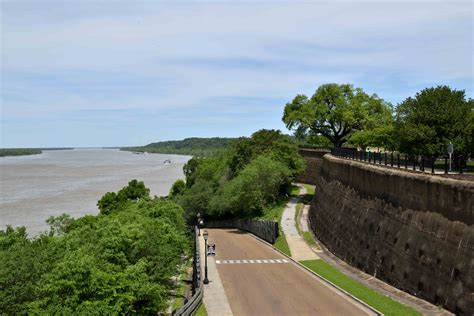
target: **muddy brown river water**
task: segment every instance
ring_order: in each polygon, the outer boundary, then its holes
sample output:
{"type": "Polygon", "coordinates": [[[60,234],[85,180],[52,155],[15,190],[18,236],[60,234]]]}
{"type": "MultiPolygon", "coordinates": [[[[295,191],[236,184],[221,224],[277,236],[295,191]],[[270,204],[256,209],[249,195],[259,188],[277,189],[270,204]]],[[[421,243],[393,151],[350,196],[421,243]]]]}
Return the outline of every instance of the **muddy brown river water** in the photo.
{"type": "Polygon", "coordinates": [[[150,194],[160,196],[167,195],[172,183],[179,178],[184,178],[182,168],[190,156],[151,154],[147,155],[121,151],[114,149],[76,149],[60,151],[45,151],[40,155],[0,158],[0,230],[5,229],[7,224],[14,226],[25,226],[31,237],[49,228],[44,221],[50,216],[54,216],[66,213],[74,217],[78,217],[88,214],[97,214],[98,210],[96,204],[102,195],[109,191],[117,191],[126,185],[132,179],[143,181],[150,190],[150,194]],[[172,163],[163,163],[169,159],[172,163]]]}

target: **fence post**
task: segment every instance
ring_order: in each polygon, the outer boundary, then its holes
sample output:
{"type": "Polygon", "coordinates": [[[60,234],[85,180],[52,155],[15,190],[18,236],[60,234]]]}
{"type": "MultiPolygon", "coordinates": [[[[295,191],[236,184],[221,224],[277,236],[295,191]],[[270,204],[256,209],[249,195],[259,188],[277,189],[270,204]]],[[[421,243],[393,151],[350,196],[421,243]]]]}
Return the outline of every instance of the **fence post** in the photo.
{"type": "Polygon", "coordinates": [[[434,174],[435,172],[435,163],[436,159],[433,155],[431,158],[432,164],[431,172],[434,174]]]}
{"type": "Polygon", "coordinates": [[[398,152],[397,157],[397,167],[400,168],[400,155],[398,152]]]}
{"type": "Polygon", "coordinates": [[[379,163],[381,166],[382,162],[382,153],[380,152],[378,153],[379,159],[379,163]]]}
{"type": "Polygon", "coordinates": [[[393,167],[393,152],[391,152],[391,160],[390,158],[391,162],[391,167],[393,167]]]}
{"type": "Polygon", "coordinates": [[[385,151],[384,156],[384,163],[386,167],[387,164],[387,154],[385,151]]]}
{"type": "Polygon", "coordinates": [[[416,169],[417,157],[418,159],[417,155],[414,155],[413,164],[413,170],[417,170],[416,169]]]}
{"type": "Polygon", "coordinates": [[[443,173],[447,174],[448,172],[448,156],[445,156],[445,172],[443,173]]]}
{"type": "Polygon", "coordinates": [[[459,173],[462,174],[463,174],[463,155],[460,155],[459,158],[459,171],[460,169],[459,173]]]}
{"type": "Polygon", "coordinates": [[[405,155],[405,169],[409,168],[408,167],[408,157],[409,156],[405,155]]]}

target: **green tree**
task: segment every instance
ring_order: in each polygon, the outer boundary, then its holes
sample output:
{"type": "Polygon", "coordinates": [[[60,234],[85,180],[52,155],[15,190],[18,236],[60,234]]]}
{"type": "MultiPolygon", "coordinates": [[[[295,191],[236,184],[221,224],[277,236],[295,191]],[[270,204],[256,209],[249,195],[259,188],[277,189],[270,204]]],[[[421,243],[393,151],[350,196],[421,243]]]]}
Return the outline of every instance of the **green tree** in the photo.
{"type": "Polygon", "coordinates": [[[262,129],[252,134],[250,138],[243,137],[233,144],[229,152],[228,165],[233,174],[236,175],[249,163],[258,156],[263,154],[271,156],[274,160],[284,163],[291,171],[292,177],[294,178],[299,174],[304,171],[305,166],[305,162],[298,153],[298,148],[295,142],[287,135],[282,134],[279,130],[270,130],[262,129]]]}
{"type": "Polygon", "coordinates": [[[414,98],[410,97],[403,101],[396,109],[395,132],[398,148],[402,152],[410,154],[417,154],[438,156],[445,155],[447,151],[447,145],[450,141],[453,143],[455,153],[461,154],[465,154],[474,152],[473,148],[474,130],[474,104],[473,100],[467,100],[463,90],[454,90],[447,86],[438,86],[435,88],[427,88],[417,93],[414,98]]]}
{"type": "Polygon", "coordinates": [[[238,175],[219,189],[210,202],[209,211],[211,215],[218,216],[236,216],[240,217],[257,216],[266,206],[276,202],[279,196],[288,192],[291,182],[291,171],[286,165],[279,161],[274,160],[271,156],[265,155],[260,155],[249,163],[238,175]]]}
{"type": "Polygon", "coordinates": [[[98,201],[97,205],[99,209],[101,214],[109,214],[114,211],[124,206],[127,202],[132,201],[138,202],[141,199],[149,199],[149,189],[145,187],[144,183],[142,181],[138,181],[135,179],[129,182],[127,186],[121,189],[118,193],[112,192],[108,192],[98,201]]]}
{"type": "Polygon", "coordinates": [[[175,181],[172,186],[169,193],[169,197],[174,197],[178,195],[180,195],[184,192],[186,188],[186,183],[181,179],[179,179],[175,181]]]}
{"type": "Polygon", "coordinates": [[[327,138],[336,147],[341,147],[355,132],[367,129],[372,129],[383,124],[390,115],[390,105],[374,94],[370,96],[364,92],[361,88],[353,88],[353,86],[348,84],[326,84],[319,87],[310,99],[304,95],[297,95],[291,102],[287,103],[284,110],[283,121],[289,129],[294,129],[297,136],[308,135],[321,135],[327,138]]]}

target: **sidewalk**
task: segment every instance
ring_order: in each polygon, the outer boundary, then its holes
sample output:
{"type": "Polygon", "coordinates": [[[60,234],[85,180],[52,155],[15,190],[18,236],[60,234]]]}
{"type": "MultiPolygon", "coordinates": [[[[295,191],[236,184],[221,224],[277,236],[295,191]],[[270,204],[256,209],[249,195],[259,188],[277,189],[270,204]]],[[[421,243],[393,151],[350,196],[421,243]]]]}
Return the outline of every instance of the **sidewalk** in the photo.
{"type": "MultiPolygon", "coordinates": [[[[209,284],[203,284],[204,293],[203,302],[209,316],[229,316],[233,315],[223,285],[219,276],[215,262],[214,257],[208,257],[208,276],[209,284]]],[[[202,271],[202,280],[205,276],[205,242],[202,236],[203,229],[201,232],[201,236],[199,237],[200,247],[200,255],[202,271]]],[[[211,235],[208,242],[213,243],[211,235]]]]}
{"type": "MultiPolygon", "coordinates": [[[[299,202],[299,198],[293,196],[287,204],[283,212],[281,223],[282,230],[285,235],[291,254],[292,258],[297,261],[308,260],[312,260],[319,259],[319,256],[312,250],[301,236],[300,236],[296,227],[295,215],[296,211],[296,206],[299,202]]],[[[303,186],[299,186],[300,191],[299,192],[300,196],[306,194],[306,190],[303,186]]]]}

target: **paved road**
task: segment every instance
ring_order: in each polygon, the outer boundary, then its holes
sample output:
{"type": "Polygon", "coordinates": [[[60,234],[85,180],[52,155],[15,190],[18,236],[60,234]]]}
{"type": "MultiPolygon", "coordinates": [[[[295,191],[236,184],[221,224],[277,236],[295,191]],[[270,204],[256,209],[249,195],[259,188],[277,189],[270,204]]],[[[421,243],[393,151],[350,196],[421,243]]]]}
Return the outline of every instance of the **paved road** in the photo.
{"type": "Polygon", "coordinates": [[[208,229],[209,235],[209,243],[216,243],[217,253],[215,258],[208,258],[215,262],[232,310],[234,315],[367,315],[373,313],[355,301],[350,299],[308,272],[302,269],[264,243],[260,242],[249,234],[235,229],[208,229]]]}

